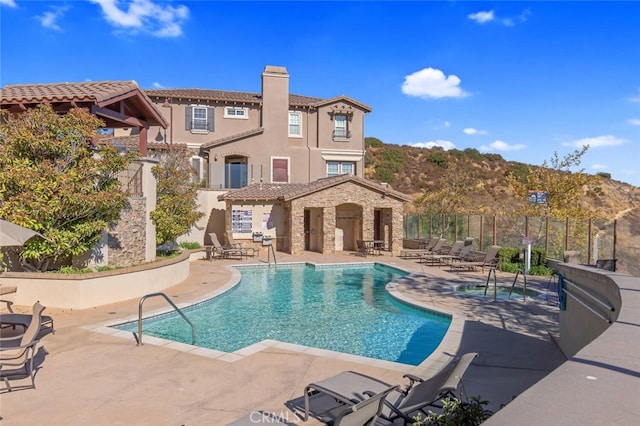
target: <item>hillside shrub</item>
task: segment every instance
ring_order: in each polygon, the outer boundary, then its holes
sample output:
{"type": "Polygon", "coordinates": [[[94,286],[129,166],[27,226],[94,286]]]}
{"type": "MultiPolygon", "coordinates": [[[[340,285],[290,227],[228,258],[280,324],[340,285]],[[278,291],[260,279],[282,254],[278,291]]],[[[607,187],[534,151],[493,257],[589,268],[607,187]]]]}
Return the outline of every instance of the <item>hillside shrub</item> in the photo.
{"type": "Polygon", "coordinates": [[[373,137],[366,137],[365,140],[365,148],[371,147],[374,148],[379,148],[383,146],[384,146],[384,144],[380,139],[373,137]]]}
{"type": "Polygon", "coordinates": [[[442,168],[446,168],[448,166],[449,160],[448,155],[444,152],[440,151],[436,151],[431,153],[427,160],[431,163],[435,164],[442,168]]]}

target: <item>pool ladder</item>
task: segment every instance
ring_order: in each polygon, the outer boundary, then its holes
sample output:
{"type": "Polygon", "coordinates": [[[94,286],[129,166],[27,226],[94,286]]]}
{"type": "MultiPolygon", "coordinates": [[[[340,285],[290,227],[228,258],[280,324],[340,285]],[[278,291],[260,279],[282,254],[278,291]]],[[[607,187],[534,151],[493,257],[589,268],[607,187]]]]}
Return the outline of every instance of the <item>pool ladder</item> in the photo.
{"type": "MultiPolygon", "coordinates": [[[[509,292],[509,299],[510,299],[514,289],[517,281],[520,274],[522,274],[524,284],[523,285],[523,302],[526,302],[526,295],[527,283],[526,274],[523,269],[519,269],[515,276],[509,292]]],[[[492,274],[494,279],[493,281],[494,293],[494,302],[497,298],[497,280],[495,267],[491,267],[489,271],[486,282],[485,287],[484,296],[486,297],[489,286],[490,279],[492,274]]]]}
{"type": "Polygon", "coordinates": [[[161,296],[168,302],[177,313],[181,315],[184,320],[190,325],[192,334],[192,345],[196,344],[195,343],[195,327],[193,324],[178,307],[173,301],[171,301],[167,295],[161,292],[148,294],[142,297],[139,302],[138,317],[138,336],[134,332],[134,337],[136,340],[138,346],[143,345],[142,340],[142,309],[144,301],[148,298],[161,296]]]}

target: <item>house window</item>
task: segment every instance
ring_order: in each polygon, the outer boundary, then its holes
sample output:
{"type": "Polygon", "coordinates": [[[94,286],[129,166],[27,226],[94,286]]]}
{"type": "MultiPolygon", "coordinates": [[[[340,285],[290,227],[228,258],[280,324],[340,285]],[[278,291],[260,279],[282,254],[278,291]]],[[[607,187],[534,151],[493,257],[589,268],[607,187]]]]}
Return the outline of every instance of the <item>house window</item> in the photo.
{"type": "Polygon", "coordinates": [[[272,176],[271,183],[289,183],[289,158],[272,158],[272,176]]]}
{"type": "Polygon", "coordinates": [[[236,107],[225,107],[224,110],[224,118],[244,119],[248,119],[248,108],[236,107]]]}
{"type": "Polygon", "coordinates": [[[191,179],[193,183],[200,183],[203,179],[203,162],[201,157],[197,156],[192,156],[190,159],[190,163],[192,171],[191,179]]]}
{"type": "Polygon", "coordinates": [[[289,112],[289,137],[302,137],[302,117],[300,112],[289,112]]]}
{"type": "Polygon", "coordinates": [[[189,106],[185,108],[185,129],[190,131],[193,133],[207,133],[213,131],[213,108],[201,106],[189,106]]]}
{"type": "Polygon", "coordinates": [[[329,161],[331,162],[327,162],[327,175],[328,177],[340,175],[344,174],[348,174],[355,175],[355,163],[351,162],[335,162],[329,161]]]}
{"type": "Polygon", "coordinates": [[[348,130],[348,122],[347,115],[341,114],[336,114],[334,117],[334,128],[333,139],[346,139],[350,138],[350,133],[348,130]]]}

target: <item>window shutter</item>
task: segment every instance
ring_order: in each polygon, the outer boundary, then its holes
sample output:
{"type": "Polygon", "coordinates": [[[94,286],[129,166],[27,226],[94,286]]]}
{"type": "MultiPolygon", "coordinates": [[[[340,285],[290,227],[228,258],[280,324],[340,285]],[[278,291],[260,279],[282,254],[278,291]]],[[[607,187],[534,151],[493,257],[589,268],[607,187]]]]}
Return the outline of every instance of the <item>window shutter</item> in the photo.
{"type": "Polygon", "coordinates": [[[208,108],[207,109],[207,130],[211,132],[214,130],[214,109],[210,107],[208,108]]]}
{"type": "Polygon", "coordinates": [[[273,182],[283,182],[287,183],[289,181],[288,176],[288,159],[272,159],[272,166],[273,182]]]}
{"type": "Polygon", "coordinates": [[[192,107],[186,105],[185,110],[185,130],[191,130],[192,128],[192,107]]]}

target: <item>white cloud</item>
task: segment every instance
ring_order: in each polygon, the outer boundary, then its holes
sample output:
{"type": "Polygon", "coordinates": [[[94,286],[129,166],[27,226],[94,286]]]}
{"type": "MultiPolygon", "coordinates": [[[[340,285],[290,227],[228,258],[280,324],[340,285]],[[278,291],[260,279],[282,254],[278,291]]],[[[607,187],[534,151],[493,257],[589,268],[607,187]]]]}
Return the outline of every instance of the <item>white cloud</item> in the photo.
{"type": "Polygon", "coordinates": [[[592,169],[597,170],[601,170],[608,169],[608,166],[601,164],[593,164],[591,167],[592,169]]]}
{"type": "Polygon", "coordinates": [[[94,3],[99,4],[106,19],[110,24],[118,28],[126,29],[135,32],[146,32],[158,37],[176,37],[182,35],[182,25],[189,16],[189,9],[183,5],[174,6],[168,5],[162,5],[155,3],[151,0],[89,0],[94,3]]]}
{"type": "Polygon", "coordinates": [[[640,126],[640,119],[634,118],[628,120],[628,123],[635,126],[640,126]]]}
{"type": "Polygon", "coordinates": [[[449,141],[443,140],[435,140],[437,141],[421,142],[417,142],[409,145],[413,147],[426,148],[432,149],[430,148],[439,147],[445,150],[455,149],[456,148],[454,143],[449,141]]]}
{"type": "Polygon", "coordinates": [[[482,151],[490,151],[488,152],[497,151],[513,151],[523,149],[527,146],[523,144],[517,144],[511,145],[505,142],[500,140],[496,140],[490,144],[481,146],[480,149],[482,151]]]}
{"type": "Polygon", "coordinates": [[[489,22],[494,22],[499,23],[506,26],[514,26],[518,22],[526,22],[530,14],[530,9],[525,9],[521,14],[515,17],[502,18],[498,18],[495,14],[493,10],[487,11],[482,11],[470,14],[467,15],[467,18],[474,21],[479,24],[485,24],[489,22]]]}
{"type": "Polygon", "coordinates": [[[402,86],[402,92],[407,95],[425,98],[464,97],[468,95],[460,87],[461,79],[454,75],[445,76],[442,71],[432,68],[426,68],[405,77],[405,80],[402,86]]]}
{"type": "Polygon", "coordinates": [[[565,142],[562,144],[565,146],[569,146],[579,148],[581,148],[588,145],[591,148],[603,147],[620,145],[628,142],[628,140],[616,137],[612,135],[604,135],[591,138],[585,138],[573,141],[565,142]]]}
{"type": "Polygon", "coordinates": [[[0,0],[0,5],[5,5],[14,8],[16,7],[16,4],[14,0],[0,0]]]}
{"type": "Polygon", "coordinates": [[[158,82],[153,82],[152,85],[153,88],[160,89],[164,89],[165,87],[161,84],[158,82]]]}
{"type": "Polygon", "coordinates": [[[640,89],[638,89],[638,94],[630,98],[630,102],[639,103],[640,103],[640,89]]]}
{"type": "Polygon", "coordinates": [[[472,20],[478,23],[483,24],[487,22],[489,22],[495,19],[494,13],[493,10],[489,10],[491,11],[483,11],[467,15],[467,18],[472,20]]]}
{"type": "Polygon", "coordinates": [[[44,12],[44,13],[35,17],[39,21],[43,27],[52,29],[58,31],[62,31],[62,28],[58,24],[59,19],[61,19],[66,11],[70,9],[67,7],[62,7],[53,7],[52,10],[44,12]]]}
{"type": "Polygon", "coordinates": [[[462,130],[464,131],[463,132],[468,135],[486,135],[489,133],[485,130],[480,130],[473,128],[466,128],[462,130]]]}

